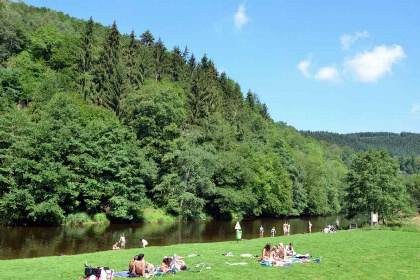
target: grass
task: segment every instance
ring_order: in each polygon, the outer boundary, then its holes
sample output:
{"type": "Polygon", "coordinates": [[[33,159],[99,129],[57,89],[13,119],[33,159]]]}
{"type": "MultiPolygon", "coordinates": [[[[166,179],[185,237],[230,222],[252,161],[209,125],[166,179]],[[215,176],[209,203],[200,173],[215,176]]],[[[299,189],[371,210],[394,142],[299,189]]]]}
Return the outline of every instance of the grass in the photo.
{"type": "Polygon", "coordinates": [[[1,279],[43,279],[76,279],[83,274],[85,261],[94,266],[108,266],[117,271],[126,270],[129,262],[135,254],[144,253],[147,261],[159,265],[163,256],[176,254],[184,256],[188,266],[192,267],[199,262],[211,263],[212,268],[201,273],[181,272],[174,275],[165,275],[162,279],[265,279],[398,279],[402,277],[406,279],[419,279],[420,271],[420,233],[388,230],[357,230],[355,231],[341,231],[335,234],[323,234],[317,233],[276,237],[236,242],[229,242],[194,244],[184,244],[161,247],[151,247],[118,251],[107,251],[89,254],[0,261],[1,279]],[[321,263],[294,264],[292,268],[274,267],[264,267],[258,264],[256,259],[242,258],[238,255],[244,253],[261,254],[261,248],[267,243],[276,244],[280,241],[286,243],[293,242],[298,253],[309,253],[313,256],[322,258],[321,263]],[[245,266],[228,266],[224,262],[245,262],[249,264],[245,266]],[[235,257],[225,257],[220,254],[231,251],[235,257]],[[202,254],[202,257],[187,258],[187,254],[202,254]]]}
{"type": "Polygon", "coordinates": [[[98,224],[105,223],[109,223],[109,221],[104,213],[98,213],[94,215],[93,214],[93,218],[86,213],[82,212],[79,213],[70,214],[66,217],[65,221],[65,225],[75,226],[77,225],[98,224]]]}
{"type": "Polygon", "coordinates": [[[174,222],[175,220],[175,218],[165,213],[165,211],[161,209],[147,208],[143,210],[142,213],[143,222],[147,223],[160,222],[174,222]]]}

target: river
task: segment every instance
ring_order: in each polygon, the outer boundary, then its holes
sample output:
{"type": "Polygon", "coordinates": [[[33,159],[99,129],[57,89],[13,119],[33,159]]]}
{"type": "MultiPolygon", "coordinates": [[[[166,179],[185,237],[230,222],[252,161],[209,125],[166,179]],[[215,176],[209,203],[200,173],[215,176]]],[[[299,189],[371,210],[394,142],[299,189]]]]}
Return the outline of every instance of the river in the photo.
{"type": "MultiPolygon", "coordinates": [[[[102,225],[46,227],[0,227],[0,259],[10,259],[77,254],[107,250],[111,249],[113,244],[119,240],[119,236],[124,233],[127,241],[126,248],[139,248],[139,238],[144,238],[149,242],[149,246],[162,246],[183,243],[199,243],[235,240],[235,221],[201,221],[195,222],[156,223],[140,224],[118,224],[102,225]]],[[[312,232],[319,232],[328,224],[334,225],[338,216],[329,216],[327,217],[308,217],[265,219],[245,219],[240,222],[244,239],[258,238],[260,225],[264,226],[265,236],[269,236],[271,228],[275,227],[277,231],[276,237],[283,235],[282,226],[285,222],[289,222],[291,226],[291,234],[301,234],[308,231],[308,220],[313,224],[312,232]]],[[[339,217],[341,227],[348,227],[349,223],[345,218],[339,217]]]]}

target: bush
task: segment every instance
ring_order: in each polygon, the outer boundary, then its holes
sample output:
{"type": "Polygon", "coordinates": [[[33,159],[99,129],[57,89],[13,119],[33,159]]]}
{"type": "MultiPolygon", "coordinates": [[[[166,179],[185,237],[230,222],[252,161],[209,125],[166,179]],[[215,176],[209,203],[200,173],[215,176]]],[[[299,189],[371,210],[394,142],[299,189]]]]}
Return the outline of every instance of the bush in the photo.
{"type": "Polygon", "coordinates": [[[142,211],[143,221],[144,222],[148,223],[153,222],[174,222],[175,220],[176,219],[172,216],[167,214],[164,210],[160,209],[148,208],[146,208],[142,211]]]}
{"type": "Polygon", "coordinates": [[[94,222],[101,223],[109,223],[109,221],[105,213],[98,213],[92,216],[94,217],[92,218],[94,222]]]}
{"type": "Polygon", "coordinates": [[[65,224],[68,225],[80,225],[92,222],[92,221],[89,215],[83,212],[81,212],[79,213],[70,214],[66,217],[66,221],[65,224]]]}

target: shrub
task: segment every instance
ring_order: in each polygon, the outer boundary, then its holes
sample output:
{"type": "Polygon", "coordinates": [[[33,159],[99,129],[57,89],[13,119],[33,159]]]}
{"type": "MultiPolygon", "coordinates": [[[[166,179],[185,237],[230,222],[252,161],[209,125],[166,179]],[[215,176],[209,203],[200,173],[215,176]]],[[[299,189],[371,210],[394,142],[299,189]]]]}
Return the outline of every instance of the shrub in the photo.
{"type": "Polygon", "coordinates": [[[91,222],[92,221],[89,215],[83,212],[81,212],[79,213],[70,214],[66,217],[66,221],[65,224],[68,225],[80,225],[91,222]]]}
{"type": "Polygon", "coordinates": [[[98,213],[92,216],[94,217],[92,218],[94,222],[103,223],[109,223],[109,221],[105,213],[98,213]]]}

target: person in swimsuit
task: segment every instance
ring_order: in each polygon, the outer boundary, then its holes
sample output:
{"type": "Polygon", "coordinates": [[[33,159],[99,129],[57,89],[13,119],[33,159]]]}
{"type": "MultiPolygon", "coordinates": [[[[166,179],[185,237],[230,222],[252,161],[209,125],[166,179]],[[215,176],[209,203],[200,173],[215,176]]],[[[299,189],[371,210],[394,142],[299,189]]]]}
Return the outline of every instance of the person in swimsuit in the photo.
{"type": "Polygon", "coordinates": [[[261,260],[264,261],[269,261],[270,257],[271,248],[271,244],[269,243],[263,248],[262,253],[262,255],[261,260]]]}
{"type": "Polygon", "coordinates": [[[118,242],[114,244],[112,249],[114,250],[118,250],[121,248],[119,247],[118,246],[118,242]]]}
{"type": "Polygon", "coordinates": [[[264,230],[262,225],[261,224],[260,231],[260,237],[263,237],[264,233],[264,230]]]}
{"type": "Polygon", "coordinates": [[[125,249],[126,240],[125,238],[125,234],[122,234],[120,237],[119,241],[121,249],[125,249]]]}
{"type": "Polygon", "coordinates": [[[311,233],[312,225],[312,224],[309,220],[309,233],[311,233]]]}

